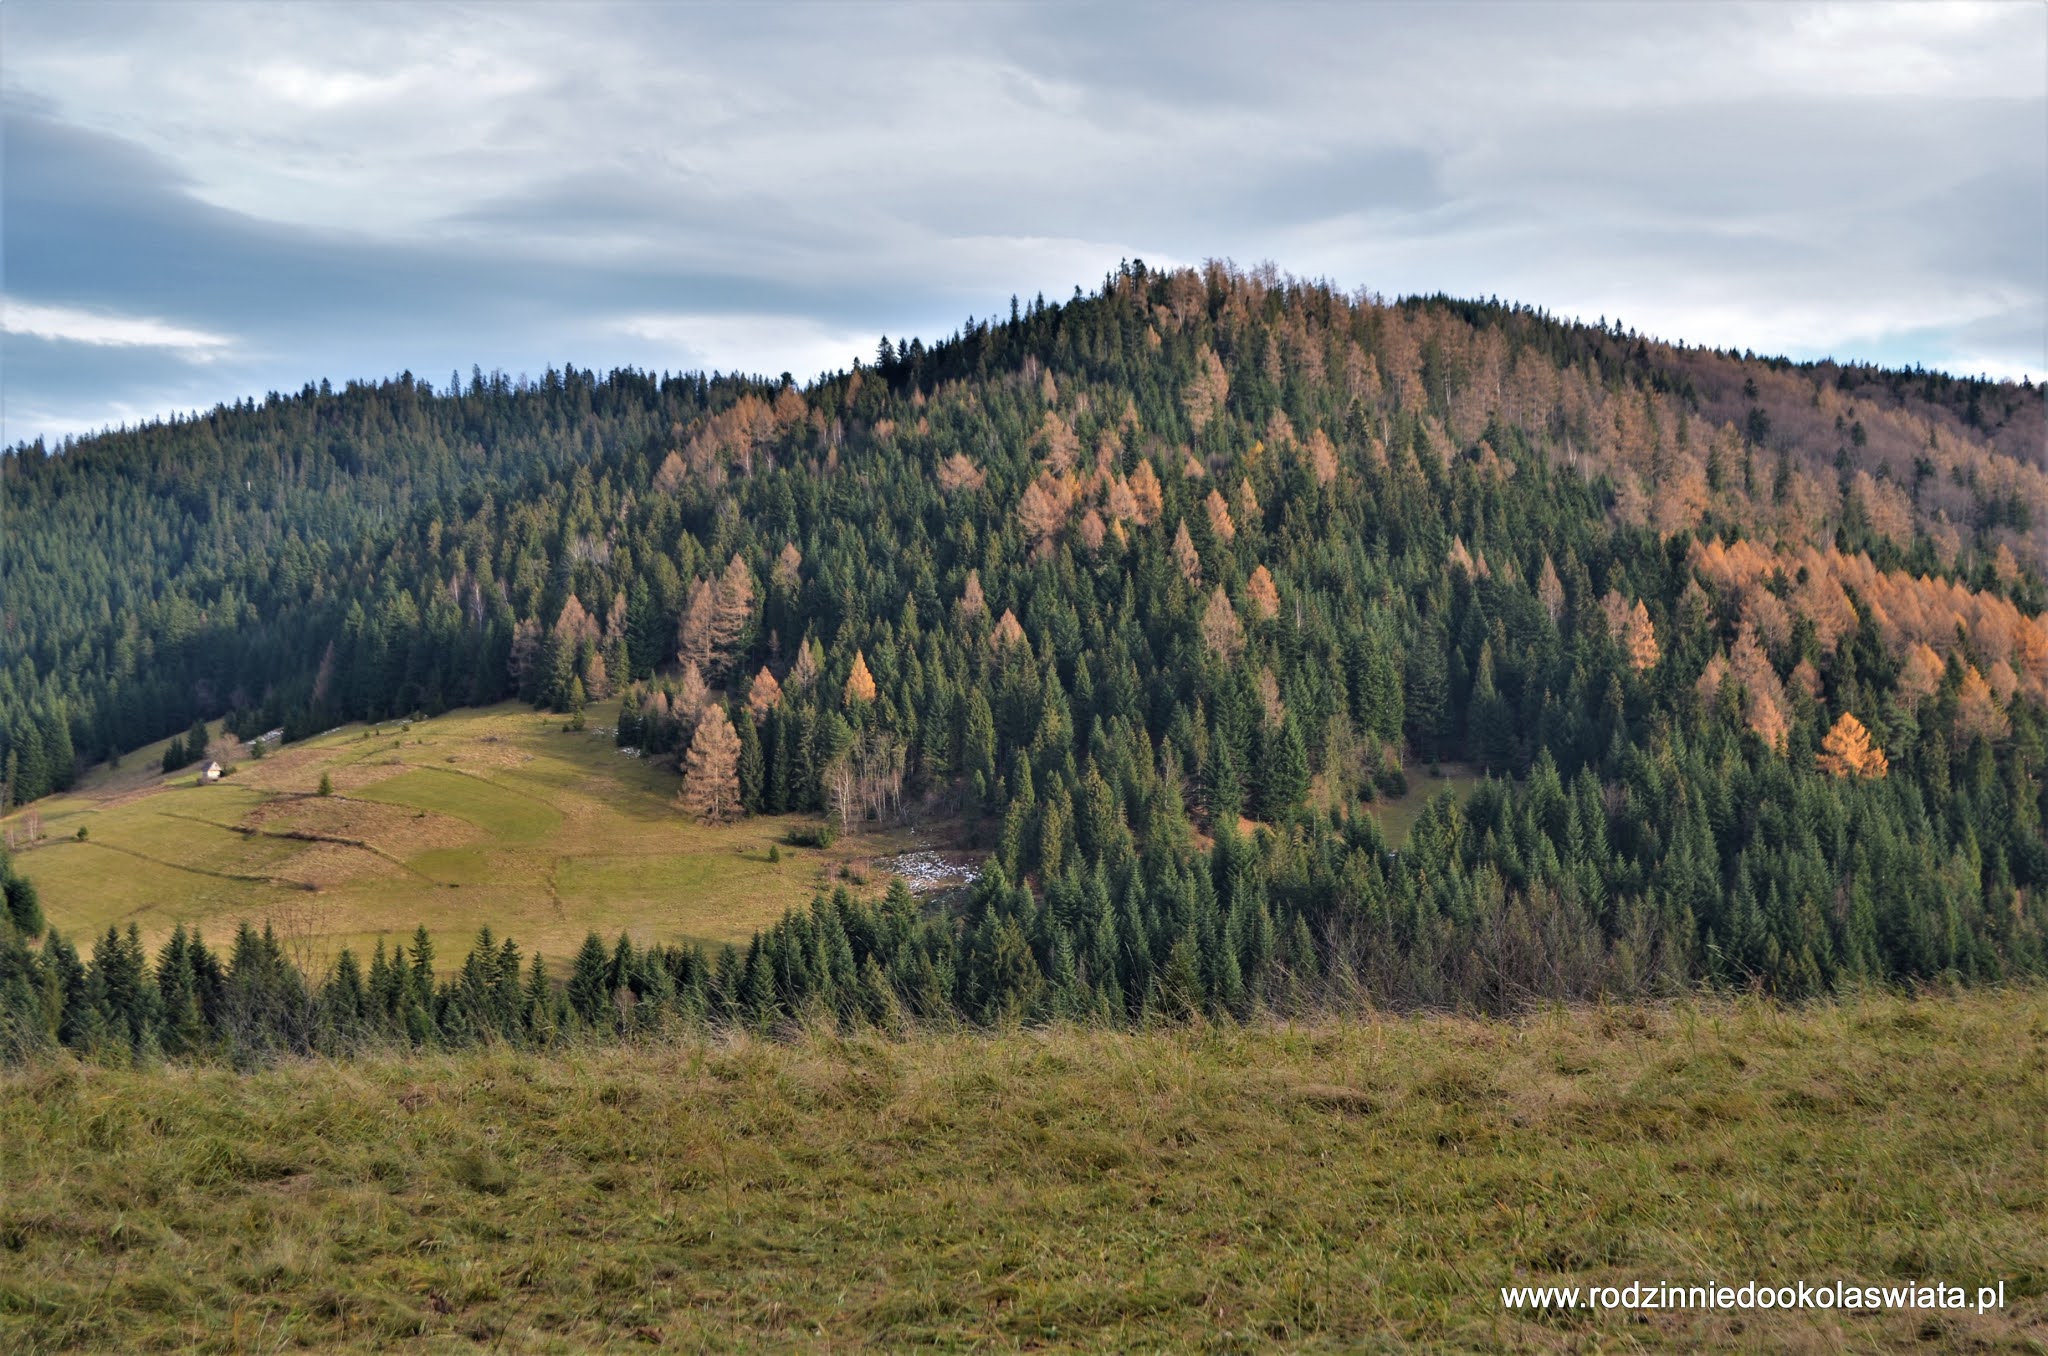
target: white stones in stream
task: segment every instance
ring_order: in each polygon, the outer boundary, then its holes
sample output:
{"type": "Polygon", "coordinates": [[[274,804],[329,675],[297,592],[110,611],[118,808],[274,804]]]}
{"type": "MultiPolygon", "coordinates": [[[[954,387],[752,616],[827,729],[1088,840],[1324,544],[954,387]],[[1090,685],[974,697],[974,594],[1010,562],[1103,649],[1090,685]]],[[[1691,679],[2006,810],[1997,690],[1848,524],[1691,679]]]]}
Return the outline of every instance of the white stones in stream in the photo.
{"type": "Polygon", "coordinates": [[[928,850],[901,853],[890,857],[875,859],[875,869],[902,877],[913,894],[929,893],[963,887],[972,884],[980,874],[978,861],[965,859],[960,855],[928,850]]]}

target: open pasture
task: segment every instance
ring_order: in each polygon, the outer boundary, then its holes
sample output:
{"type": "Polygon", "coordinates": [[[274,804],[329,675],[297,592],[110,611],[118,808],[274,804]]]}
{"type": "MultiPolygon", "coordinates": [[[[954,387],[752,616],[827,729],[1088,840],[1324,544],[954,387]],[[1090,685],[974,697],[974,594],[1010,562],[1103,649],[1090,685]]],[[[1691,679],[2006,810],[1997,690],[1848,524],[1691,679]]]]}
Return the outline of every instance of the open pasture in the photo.
{"type": "Polygon", "coordinates": [[[196,768],[161,774],[161,746],[136,751],[117,768],[95,768],[73,793],[20,810],[4,823],[19,836],[33,810],[43,835],[16,860],[37,884],[51,923],[79,942],[134,922],[153,948],[180,922],[224,943],[241,920],[268,921],[313,960],[426,925],[446,946],[461,945],[483,925],[552,957],[571,955],[589,929],[650,940],[742,941],[851,869],[859,877],[866,859],[913,845],[905,832],[850,835],[825,852],[781,843],[804,816],[776,817],[717,827],[693,824],[670,804],[678,784],[674,772],[622,754],[603,731],[610,709],[592,708],[591,731],[565,732],[560,719],[509,703],[402,725],[344,727],[255,759],[243,755],[224,781],[201,786],[196,768]],[[333,794],[316,794],[324,774],[333,794]]]}

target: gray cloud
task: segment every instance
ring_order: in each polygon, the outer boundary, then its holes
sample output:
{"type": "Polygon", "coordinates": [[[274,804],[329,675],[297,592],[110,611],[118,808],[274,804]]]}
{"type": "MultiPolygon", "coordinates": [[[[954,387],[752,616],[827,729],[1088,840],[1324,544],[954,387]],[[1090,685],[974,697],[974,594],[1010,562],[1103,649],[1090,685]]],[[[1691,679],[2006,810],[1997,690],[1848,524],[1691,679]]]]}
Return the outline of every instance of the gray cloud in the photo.
{"type": "Polygon", "coordinates": [[[1382,290],[1493,294],[1701,342],[2040,375],[2044,362],[2048,12],[2037,6],[1268,6],[1139,6],[429,7],[27,4],[0,8],[7,146],[4,210],[9,298],[131,337],[201,333],[224,341],[200,350],[7,333],[6,437],[51,433],[328,378],[558,363],[811,369],[848,360],[882,332],[936,334],[1034,291],[1063,296],[1131,255],[1168,263],[1227,256],[1382,290]]]}

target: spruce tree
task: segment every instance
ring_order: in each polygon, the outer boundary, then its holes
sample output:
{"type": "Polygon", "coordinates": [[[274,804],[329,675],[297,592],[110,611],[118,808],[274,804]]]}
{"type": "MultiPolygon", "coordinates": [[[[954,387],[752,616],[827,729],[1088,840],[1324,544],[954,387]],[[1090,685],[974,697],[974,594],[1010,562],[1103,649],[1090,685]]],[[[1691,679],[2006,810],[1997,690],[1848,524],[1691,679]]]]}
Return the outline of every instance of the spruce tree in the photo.
{"type": "Polygon", "coordinates": [[[752,815],[762,813],[765,807],[765,768],[762,741],[751,716],[743,714],[733,721],[739,740],[739,753],[737,767],[740,806],[745,814],[752,815]]]}
{"type": "Polygon", "coordinates": [[[588,933],[574,961],[566,992],[569,1007],[587,1027],[609,1027],[613,1013],[609,983],[609,958],[601,938],[593,931],[588,933]]]}
{"type": "Polygon", "coordinates": [[[1310,772],[1306,750],[1293,714],[1289,713],[1277,728],[1266,732],[1260,775],[1262,818],[1274,822],[1283,821],[1301,801],[1310,785],[1310,772]]]}
{"type": "Polygon", "coordinates": [[[1212,825],[1235,828],[1244,804],[1244,776],[1232,740],[1218,736],[1212,740],[1210,758],[1204,771],[1207,800],[1212,825]]]}

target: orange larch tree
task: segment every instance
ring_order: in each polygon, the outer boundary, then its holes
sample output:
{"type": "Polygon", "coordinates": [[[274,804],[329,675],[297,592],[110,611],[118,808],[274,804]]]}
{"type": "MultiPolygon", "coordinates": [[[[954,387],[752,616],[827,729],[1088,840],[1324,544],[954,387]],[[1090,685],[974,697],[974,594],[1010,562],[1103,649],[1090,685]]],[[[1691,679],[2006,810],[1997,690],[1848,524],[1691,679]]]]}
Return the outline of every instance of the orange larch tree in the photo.
{"type": "Polygon", "coordinates": [[[795,593],[801,584],[802,552],[792,543],[786,543],[779,554],[770,576],[773,587],[786,593],[795,593]]]}
{"type": "Polygon", "coordinates": [[[1960,691],[1955,726],[1958,739],[1966,743],[1980,736],[1989,740],[1999,740],[2011,732],[2010,720],[1999,707],[1989,682],[1975,666],[1969,666],[1965,671],[1960,691]]]}
{"type": "Polygon", "coordinates": [[[843,693],[844,704],[850,707],[857,703],[873,702],[877,694],[876,684],[867,665],[862,651],[857,650],[843,693]]]}
{"type": "Polygon", "coordinates": [[[684,761],[683,784],[676,801],[681,808],[703,822],[720,823],[739,818],[742,812],[738,772],[741,744],[721,704],[711,704],[700,720],[684,761]]]}
{"type": "Polygon", "coordinates": [[[999,651],[1014,645],[1022,645],[1027,643],[1027,637],[1013,610],[1006,609],[991,632],[990,641],[991,646],[999,651]]]}
{"type": "Polygon", "coordinates": [[[981,489],[985,483],[985,474],[966,455],[956,452],[940,464],[937,473],[937,480],[942,492],[950,496],[964,492],[972,493],[981,489]]]}
{"type": "Polygon", "coordinates": [[[1853,713],[1844,710],[1824,737],[1817,761],[1820,768],[1834,777],[1880,779],[1888,774],[1888,761],[1882,750],[1873,742],[1867,729],[1853,713]]]}
{"type": "Polygon", "coordinates": [[[1623,649],[1633,667],[1640,673],[1656,666],[1661,653],[1653,625],[1644,603],[1639,599],[1635,604],[1626,624],[1622,641],[1623,649]]]}
{"type": "Polygon", "coordinates": [[[1545,554],[1542,571],[1537,584],[1537,596],[1546,614],[1554,625],[1562,619],[1566,599],[1560,577],[1550,556],[1545,554]]]}
{"type": "Polygon", "coordinates": [[[1068,509],[1067,500],[1059,483],[1043,472],[1026,490],[1020,500],[1017,511],[1020,525],[1033,543],[1034,551],[1042,555],[1065,524],[1068,509]]]}
{"type": "Polygon", "coordinates": [[[1275,582],[1270,572],[1263,563],[1254,569],[1246,587],[1247,600],[1252,610],[1260,620],[1270,620],[1278,614],[1279,599],[1275,582]]]}
{"type": "Polygon", "coordinates": [[[1219,492],[1212,489],[1206,499],[1205,506],[1212,534],[1218,541],[1227,544],[1234,540],[1236,527],[1227,504],[1219,492]]]}
{"type": "Polygon", "coordinates": [[[970,621],[984,614],[987,610],[985,596],[979,577],[979,570],[970,570],[964,585],[962,596],[957,605],[961,616],[970,621]]]}
{"type": "Polygon", "coordinates": [[[1205,343],[1197,354],[1195,376],[1183,393],[1183,403],[1194,431],[1199,435],[1225,406],[1230,383],[1228,375],[1216,353],[1205,343]]]}
{"type": "Polygon", "coordinates": [[[1198,584],[1201,576],[1201,560],[1183,519],[1178,525],[1172,546],[1174,557],[1186,582],[1191,586],[1198,584]]]}
{"type": "Polygon", "coordinates": [[[766,719],[769,713],[781,702],[781,685],[770,670],[764,664],[755,676],[749,688],[748,699],[750,713],[757,723],[766,719]]]}
{"type": "Polygon", "coordinates": [[[1319,485],[1328,486],[1336,479],[1338,467],[1336,451],[1330,439],[1320,427],[1312,431],[1306,447],[1306,458],[1313,477],[1319,485]]]}
{"type": "Polygon", "coordinates": [[[1142,526],[1149,525],[1157,520],[1163,508],[1163,491],[1161,483],[1149,460],[1140,460],[1129,478],[1129,489],[1136,504],[1135,521],[1142,526]]]}

